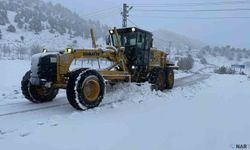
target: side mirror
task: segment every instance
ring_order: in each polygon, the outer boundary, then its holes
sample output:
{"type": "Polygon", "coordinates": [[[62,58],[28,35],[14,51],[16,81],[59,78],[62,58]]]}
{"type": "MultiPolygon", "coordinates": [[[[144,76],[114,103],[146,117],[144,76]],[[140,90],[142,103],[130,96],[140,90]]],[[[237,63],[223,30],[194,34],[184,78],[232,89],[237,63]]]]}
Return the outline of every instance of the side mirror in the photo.
{"type": "Polygon", "coordinates": [[[110,36],[111,35],[107,35],[106,38],[106,45],[111,45],[110,36]]]}

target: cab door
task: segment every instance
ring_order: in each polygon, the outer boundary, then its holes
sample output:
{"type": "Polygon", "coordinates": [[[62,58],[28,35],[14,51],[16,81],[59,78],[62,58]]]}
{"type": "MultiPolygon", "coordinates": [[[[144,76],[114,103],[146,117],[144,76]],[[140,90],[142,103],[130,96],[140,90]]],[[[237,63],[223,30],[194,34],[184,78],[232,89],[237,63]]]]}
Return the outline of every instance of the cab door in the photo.
{"type": "Polygon", "coordinates": [[[137,42],[137,58],[138,62],[137,60],[139,66],[149,66],[150,56],[151,40],[152,40],[151,36],[147,35],[146,33],[140,32],[138,33],[137,42]]]}
{"type": "Polygon", "coordinates": [[[147,66],[147,56],[148,54],[146,49],[145,48],[145,40],[146,36],[145,33],[139,32],[138,31],[137,38],[137,51],[136,49],[137,53],[137,65],[140,66],[147,66]]]}

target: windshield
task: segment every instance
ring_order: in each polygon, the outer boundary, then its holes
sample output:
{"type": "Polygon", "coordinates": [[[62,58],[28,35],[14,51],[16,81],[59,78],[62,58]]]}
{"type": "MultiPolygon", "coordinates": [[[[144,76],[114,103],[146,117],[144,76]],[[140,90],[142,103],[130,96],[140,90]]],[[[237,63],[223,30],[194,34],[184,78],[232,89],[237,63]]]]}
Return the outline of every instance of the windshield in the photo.
{"type": "MultiPolygon", "coordinates": [[[[138,34],[132,33],[122,33],[124,34],[119,34],[119,36],[118,36],[121,42],[121,46],[125,47],[128,46],[136,46],[137,42],[137,37],[136,35],[138,34]]],[[[113,45],[116,47],[118,46],[118,42],[114,33],[112,36],[113,45]]]]}

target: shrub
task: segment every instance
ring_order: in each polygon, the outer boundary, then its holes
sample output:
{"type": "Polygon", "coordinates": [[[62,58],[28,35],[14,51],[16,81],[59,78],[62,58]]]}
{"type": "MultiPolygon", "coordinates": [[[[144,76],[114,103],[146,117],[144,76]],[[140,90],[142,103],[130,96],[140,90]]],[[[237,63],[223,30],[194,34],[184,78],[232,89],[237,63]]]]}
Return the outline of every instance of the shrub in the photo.
{"type": "Polygon", "coordinates": [[[207,60],[203,57],[200,59],[200,63],[203,64],[207,64],[207,60]]]}
{"type": "Polygon", "coordinates": [[[200,59],[203,58],[204,55],[201,51],[197,53],[196,57],[200,59]]]}
{"type": "Polygon", "coordinates": [[[238,73],[241,75],[248,75],[246,73],[242,71],[243,72],[238,73]]]}
{"type": "Polygon", "coordinates": [[[219,68],[214,70],[215,73],[220,74],[235,74],[236,72],[234,69],[225,67],[226,66],[223,66],[219,68]]]}
{"type": "Polygon", "coordinates": [[[9,25],[7,29],[8,32],[16,32],[16,30],[15,26],[11,25],[9,25]]]}

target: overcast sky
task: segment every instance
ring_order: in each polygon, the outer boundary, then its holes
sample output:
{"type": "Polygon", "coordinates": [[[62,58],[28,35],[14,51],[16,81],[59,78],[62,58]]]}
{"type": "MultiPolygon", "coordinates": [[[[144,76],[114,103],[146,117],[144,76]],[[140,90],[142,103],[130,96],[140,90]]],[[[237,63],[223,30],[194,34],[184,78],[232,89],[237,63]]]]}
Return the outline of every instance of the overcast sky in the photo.
{"type": "MultiPolygon", "coordinates": [[[[130,21],[140,27],[149,30],[165,29],[171,31],[199,40],[212,45],[231,45],[235,47],[242,47],[250,48],[250,15],[250,10],[242,11],[219,11],[191,12],[177,12],[139,11],[142,10],[203,10],[246,8],[250,9],[250,0],[246,0],[248,3],[241,4],[239,3],[234,3],[236,1],[244,1],[244,0],[172,0],[168,1],[164,0],[129,0],[125,1],[119,0],[46,0],[55,3],[60,3],[75,12],[84,17],[99,20],[103,23],[113,26],[121,26],[121,19],[120,12],[122,9],[122,4],[126,2],[130,5],[136,6],[130,11],[130,21]],[[144,7],[137,7],[140,6],[151,6],[148,4],[153,4],[158,6],[144,7]],[[197,6],[197,3],[203,3],[202,6],[197,6]],[[160,4],[168,4],[171,3],[171,5],[163,5],[157,5],[160,4]],[[249,18],[237,18],[239,17],[249,17],[249,18]],[[223,4],[216,2],[226,2],[223,4]],[[228,2],[233,2],[232,4],[228,4],[228,2]],[[217,4],[210,4],[215,2],[217,4]],[[233,18],[227,18],[229,17],[235,17],[233,18]],[[196,4],[189,4],[194,3],[196,4]]],[[[133,24],[129,22],[129,26],[134,26],[133,24]]]]}

